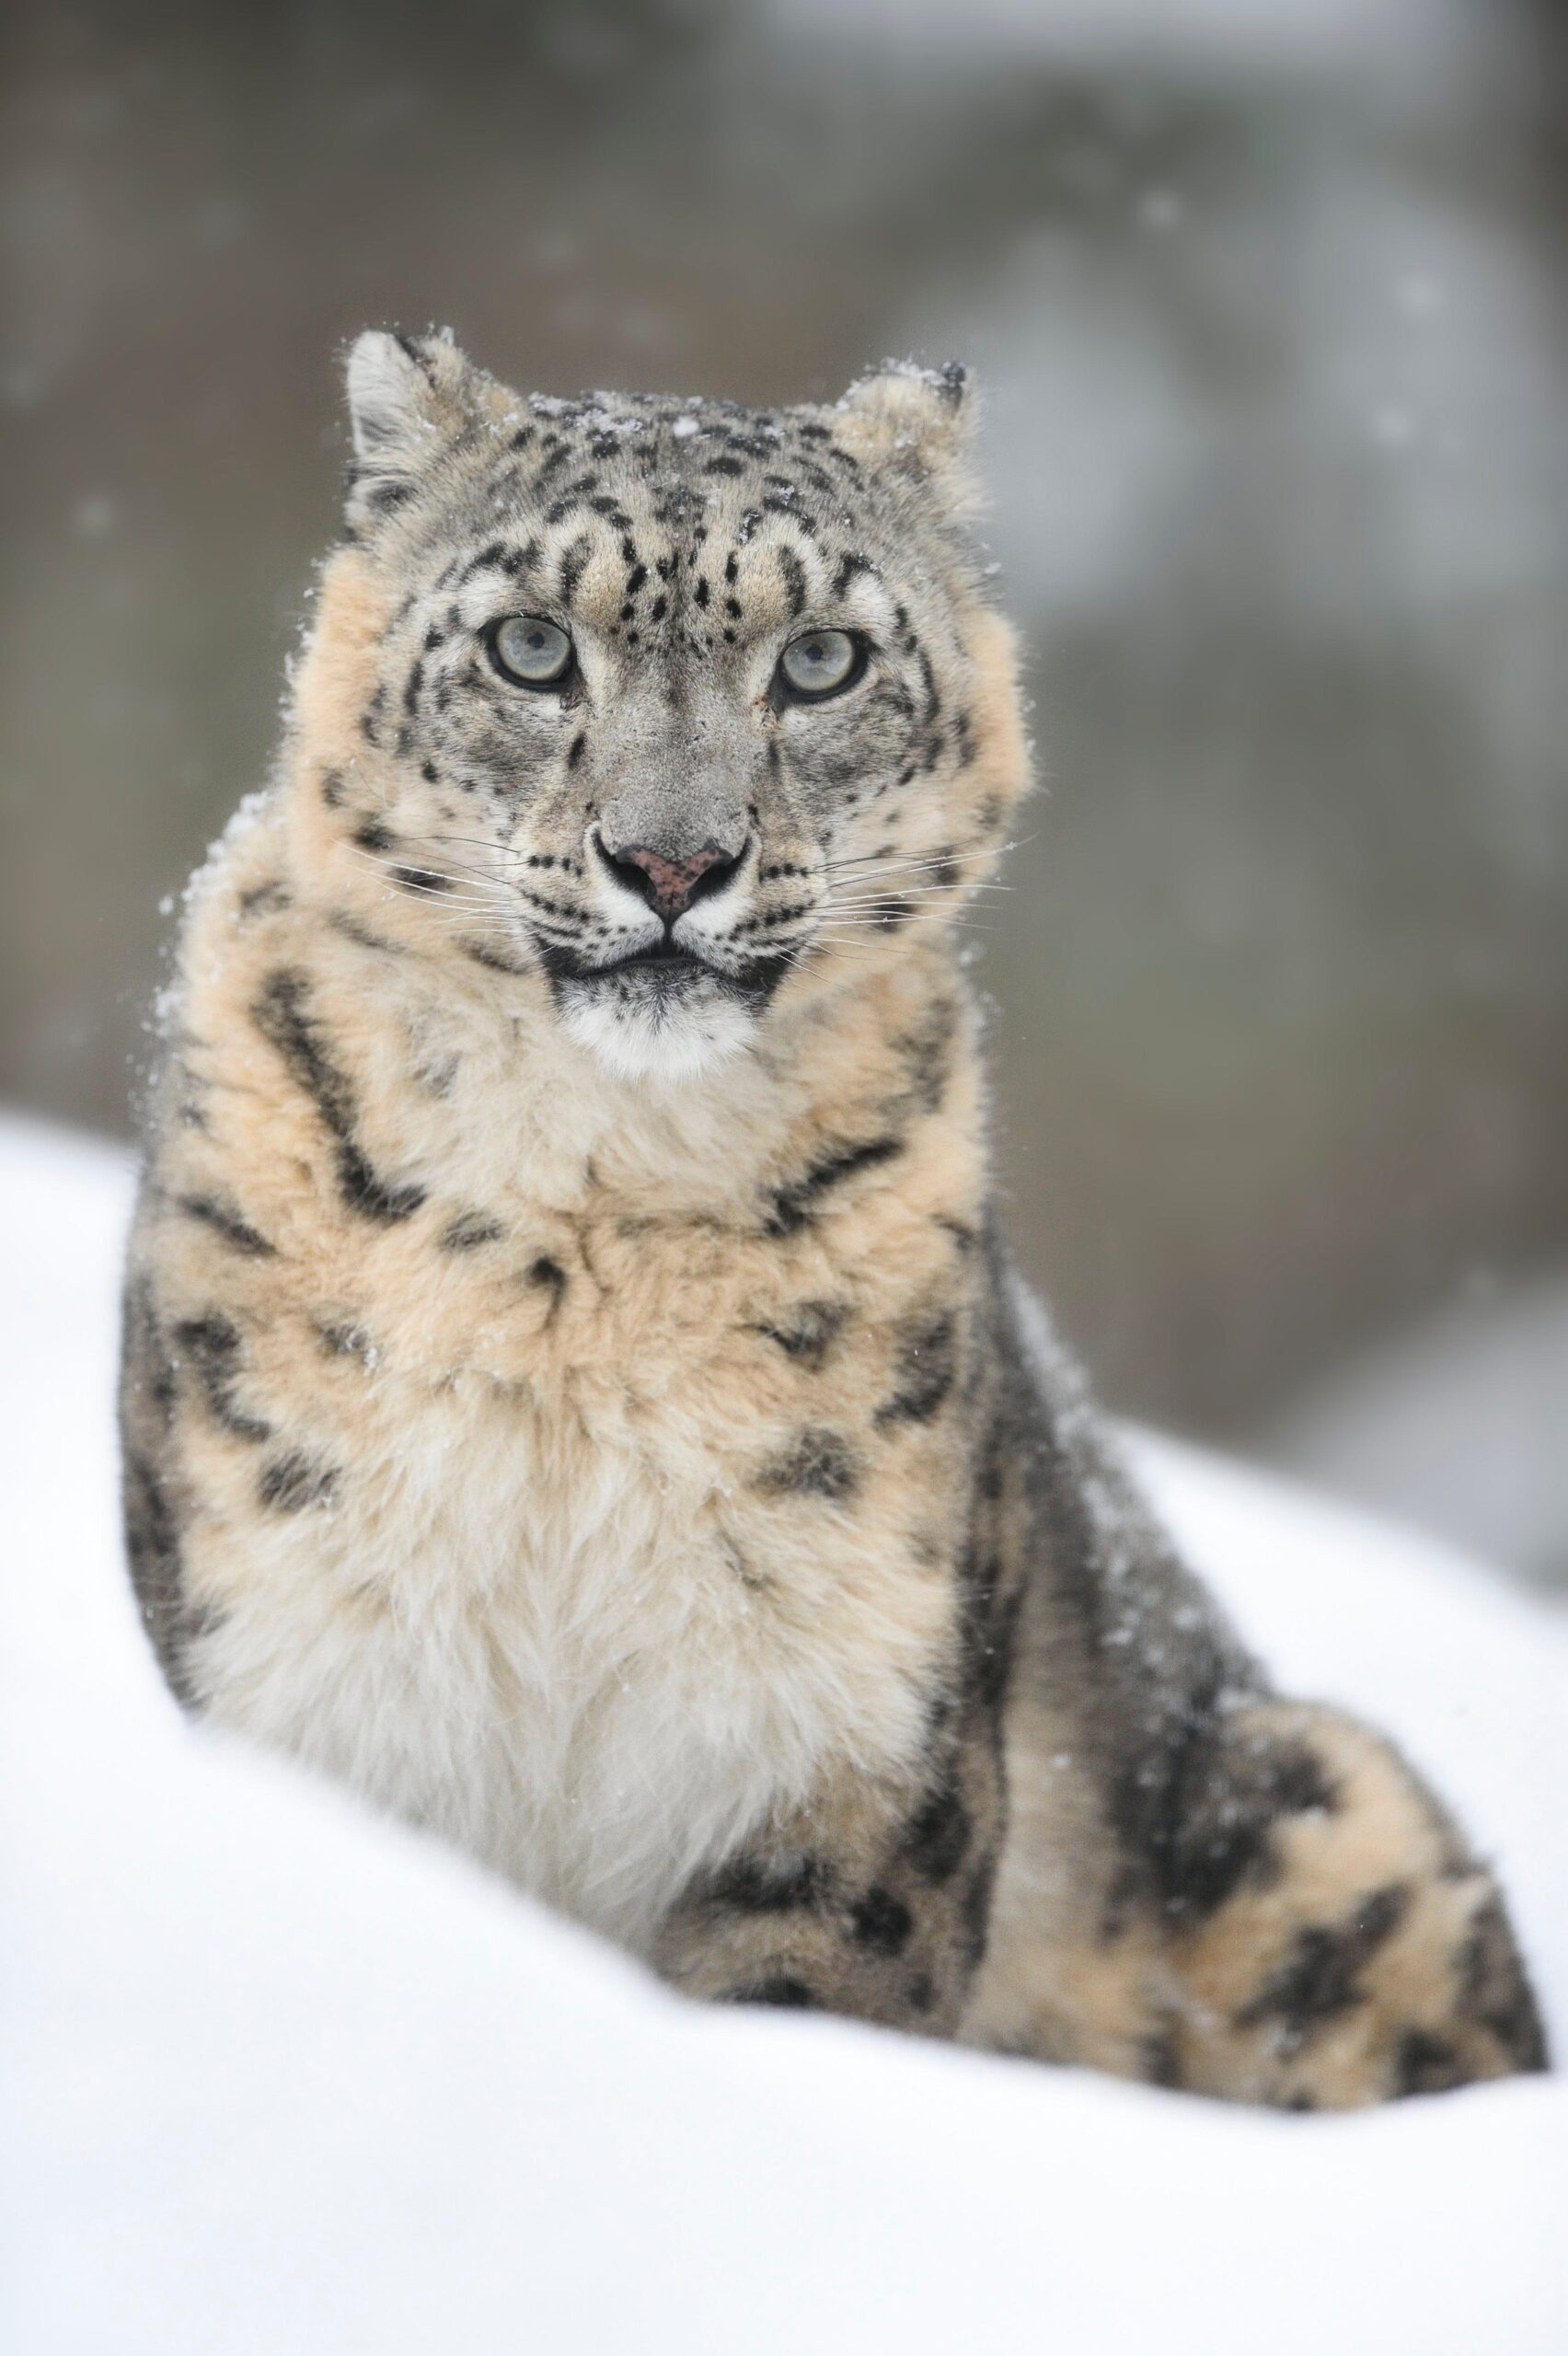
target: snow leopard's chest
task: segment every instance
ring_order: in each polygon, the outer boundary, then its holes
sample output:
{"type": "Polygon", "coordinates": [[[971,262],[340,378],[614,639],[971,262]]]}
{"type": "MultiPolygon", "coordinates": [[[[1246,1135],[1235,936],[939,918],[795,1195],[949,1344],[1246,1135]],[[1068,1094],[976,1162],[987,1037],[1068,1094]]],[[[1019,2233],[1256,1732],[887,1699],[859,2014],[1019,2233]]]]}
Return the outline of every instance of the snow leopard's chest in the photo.
{"type": "Polygon", "coordinates": [[[913,1757],[922,1737],[918,1694],[941,1640],[944,1615],[905,1565],[871,1499],[864,1520],[821,1491],[781,1498],[756,1469],[772,1402],[733,1396],[734,1369],[674,1338],[654,1398],[646,1335],[616,1338],[605,1329],[570,1351],[518,1352],[505,1372],[469,1362],[438,1383],[379,1369],[352,1423],[337,1408],[342,1478],[323,1507],[252,1535],[255,1570],[209,1640],[221,1658],[215,1713],[321,1765],[391,1811],[440,1831],[545,1899],[634,1946],[646,1946],[681,1886],[846,1760],[874,1768],[913,1757]],[[907,1583],[915,1609],[901,1619],[894,1592],[907,1583]]]}

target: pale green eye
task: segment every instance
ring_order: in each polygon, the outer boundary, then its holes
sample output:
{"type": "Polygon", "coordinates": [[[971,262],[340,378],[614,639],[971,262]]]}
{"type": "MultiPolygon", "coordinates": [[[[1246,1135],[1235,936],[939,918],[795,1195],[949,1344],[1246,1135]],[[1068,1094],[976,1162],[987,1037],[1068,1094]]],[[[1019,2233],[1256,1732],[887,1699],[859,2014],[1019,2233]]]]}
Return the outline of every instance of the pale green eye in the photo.
{"type": "Polygon", "coordinates": [[[542,617],[525,615],[506,618],[494,627],[490,639],[491,654],[497,668],[510,680],[532,687],[545,687],[559,684],[571,670],[573,660],[573,643],[566,631],[542,617]]]}
{"type": "Polygon", "coordinates": [[[860,642],[849,633],[836,629],[805,632],[786,645],[778,665],[783,681],[796,695],[810,699],[823,698],[848,685],[862,668],[863,655],[860,642]]]}

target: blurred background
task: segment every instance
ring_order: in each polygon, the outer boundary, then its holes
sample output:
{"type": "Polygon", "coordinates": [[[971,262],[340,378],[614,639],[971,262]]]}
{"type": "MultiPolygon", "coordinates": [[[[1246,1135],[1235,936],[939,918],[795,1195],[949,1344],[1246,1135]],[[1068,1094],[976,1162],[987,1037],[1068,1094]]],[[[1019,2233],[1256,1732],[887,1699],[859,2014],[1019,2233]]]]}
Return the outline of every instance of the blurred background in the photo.
{"type": "Polygon", "coordinates": [[[990,549],[1027,641],[1043,792],[980,937],[998,1058],[1000,1157],[1017,1240],[1114,1405],[1295,1468],[1448,1534],[1568,1598],[1568,17],[1551,0],[609,0],[159,6],[13,6],[4,39],[4,628],[0,631],[0,1100],[125,1136],[172,894],[266,761],[311,564],[333,534],[343,438],[335,347],[362,323],[450,324],[478,360],[528,388],[630,385],[779,401],[829,396],[882,354],[968,358],[985,378],[990,549]]]}

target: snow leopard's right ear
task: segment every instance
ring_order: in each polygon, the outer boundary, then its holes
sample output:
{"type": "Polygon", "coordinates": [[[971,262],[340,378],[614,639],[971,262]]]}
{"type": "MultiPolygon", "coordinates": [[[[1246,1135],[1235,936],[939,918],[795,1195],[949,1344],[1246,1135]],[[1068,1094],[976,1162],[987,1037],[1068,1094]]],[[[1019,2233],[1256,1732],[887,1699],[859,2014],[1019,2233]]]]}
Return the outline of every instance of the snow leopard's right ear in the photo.
{"type": "Polygon", "coordinates": [[[345,376],[354,460],[346,503],[351,525],[369,526],[409,499],[420,477],[472,414],[469,364],[448,335],[414,336],[373,329],[363,332],[348,350],[345,376]]]}

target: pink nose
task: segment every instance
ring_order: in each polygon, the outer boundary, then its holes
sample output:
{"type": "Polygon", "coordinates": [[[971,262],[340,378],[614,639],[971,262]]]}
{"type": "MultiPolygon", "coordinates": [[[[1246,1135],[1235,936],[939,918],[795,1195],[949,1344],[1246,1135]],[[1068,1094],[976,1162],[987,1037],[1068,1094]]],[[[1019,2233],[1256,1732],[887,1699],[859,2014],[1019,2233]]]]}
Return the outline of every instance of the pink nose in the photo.
{"type": "Polygon", "coordinates": [[[634,845],[614,850],[603,846],[605,858],[621,883],[636,892],[666,920],[672,920],[686,911],[699,895],[699,887],[711,891],[736,867],[738,860],[713,843],[683,859],[672,859],[646,845],[634,845]]]}

